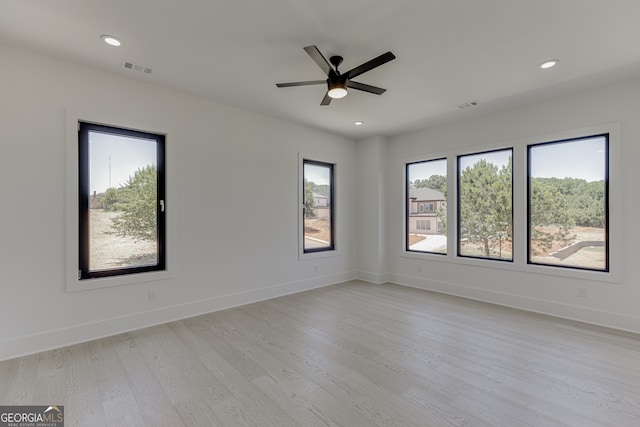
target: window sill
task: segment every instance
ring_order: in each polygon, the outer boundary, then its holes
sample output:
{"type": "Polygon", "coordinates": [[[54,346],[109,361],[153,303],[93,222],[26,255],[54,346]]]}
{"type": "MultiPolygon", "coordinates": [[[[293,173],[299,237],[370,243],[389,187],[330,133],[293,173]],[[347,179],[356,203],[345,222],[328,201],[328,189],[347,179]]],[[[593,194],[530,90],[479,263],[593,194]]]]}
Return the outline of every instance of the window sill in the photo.
{"type": "Polygon", "coordinates": [[[402,250],[400,256],[404,258],[409,258],[419,260],[437,262],[442,262],[460,265],[503,270],[533,274],[542,274],[552,276],[611,283],[621,283],[621,276],[611,271],[607,272],[592,270],[583,270],[568,268],[540,265],[528,264],[524,262],[515,260],[511,261],[474,258],[458,257],[451,254],[423,253],[402,250]]]}
{"type": "Polygon", "coordinates": [[[299,255],[299,259],[300,261],[325,258],[334,257],[340,256],[340,252],[334,249],[334,250],[321,251],[317,252],[310,252],[306,253],[302,252],[299,255]]]}
{"type": "Polygon", "coordinates": [[[164,271],[157,271],[144,273],[140,273],[110,277],[99,278],[78,280],[77,278],[70,278],[67,282],[67,292],[75,292],[127,285],[163,280],[174,278],[174,274],[171,272],[166,270],[164,271]]]}

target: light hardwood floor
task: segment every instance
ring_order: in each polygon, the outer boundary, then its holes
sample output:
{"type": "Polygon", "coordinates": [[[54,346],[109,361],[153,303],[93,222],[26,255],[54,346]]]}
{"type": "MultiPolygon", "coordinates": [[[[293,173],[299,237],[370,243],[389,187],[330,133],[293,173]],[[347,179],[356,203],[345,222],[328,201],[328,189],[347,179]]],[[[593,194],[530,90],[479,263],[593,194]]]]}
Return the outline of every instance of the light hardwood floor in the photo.
{"type": "Polygon", "coordinates": [[[355,281],[240,307],[0,363],[0,404],[65,404],[66,426],[320,426],[509,426],[629,426],[640,426],[640,336],[394,285],[374,285],[355,281]]]}

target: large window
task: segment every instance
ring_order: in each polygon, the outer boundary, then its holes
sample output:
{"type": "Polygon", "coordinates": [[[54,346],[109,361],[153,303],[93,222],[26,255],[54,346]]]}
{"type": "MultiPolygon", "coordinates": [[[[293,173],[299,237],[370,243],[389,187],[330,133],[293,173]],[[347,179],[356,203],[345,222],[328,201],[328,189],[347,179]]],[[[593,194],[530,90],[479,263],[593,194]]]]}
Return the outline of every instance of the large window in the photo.
{"type": "Polygon", "coordinates": [[[305,159],[303,164],[303,245],[305,253],[317,252],[334,250],[334,220],[333,183],[334,165],[305,159]]]}
{"type": "Polygon", "coordinates": [[[458,255],[469,257],[513,261],[512,237],[513,233],[513,220],[512,159],[512,150],[508,149],[458,156],[458,255]]]}
{"type": "Polygon", "coordinates": [[[446,198],[447,174],[447,159],[431,160],[406,164],[407,193],[406,198],[406,251],[442,254],[447,254],[447,221],[446,198]]]}
{"type": "Polygon", "coordinates": [[[164,169],[165,137],[161,135],[81,122],[78,131],[79,179],[79,279],[86,279],[161,270],[165,270],[165,182],[164,169]]]}
{"type": "Polygon", "coordinates": [[[585,269],[608,271],[608,134],[589,137],[532,145],[528,147],[528,262],[532,264],[540,264],[585,269]]]}

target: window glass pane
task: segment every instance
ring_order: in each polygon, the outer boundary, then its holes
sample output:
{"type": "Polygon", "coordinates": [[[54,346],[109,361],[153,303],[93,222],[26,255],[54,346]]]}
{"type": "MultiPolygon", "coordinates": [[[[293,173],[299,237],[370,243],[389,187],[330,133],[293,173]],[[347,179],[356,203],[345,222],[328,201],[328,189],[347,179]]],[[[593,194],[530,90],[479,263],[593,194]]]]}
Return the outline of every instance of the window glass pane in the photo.
{"type": "Polygon", "coordinates": [[[164,269],[164,250],[162,242],[164,237],[164,219],[160,214],[164,212],[164,177],[163,168],[164,136],[99,125],[81,124],[79,133],[80,188],[80,250],[79,269],[81,278],[92,278],[164,269]]]}
{"type": "Polygon", "coordinates": [[[528,259],[529,263],[598,270],[608,270],[607,213],[607,173],[608,139],[605,135],[536,145],[528,147],[529,174],[529,236],[528,259]]]}
{"type": "Polygon", "coordinates": [[[89,132],[90,179],[90,251],[89,270],[97,270],[152,265],[157,264],[157,180],[156,141],[96,132],[89,132]]]}
{"type": "Polygon", "coordinates": [[[406,168],[407,180],[407,198],[406,202],[407,214],[406,246],[408,251],[424,252],[446,254],[447,250],[447,218],[446,201],[447,163],[446,159],[440,159],[407,164],[406,168]]]}
{"type": "Polygon", "coordinates": [[[458,195],[459,199],[458,214],[458,255],[463,256],[512,261],[512,149],[458,156],[458,195]]]}
{"type": "Polygon", "coordinates": [[[303,164],[304,212],[304,252],[313,252],[329,250],[333,250],[334,246],[333,219],[333,165],[305,160],[303,164]]]}

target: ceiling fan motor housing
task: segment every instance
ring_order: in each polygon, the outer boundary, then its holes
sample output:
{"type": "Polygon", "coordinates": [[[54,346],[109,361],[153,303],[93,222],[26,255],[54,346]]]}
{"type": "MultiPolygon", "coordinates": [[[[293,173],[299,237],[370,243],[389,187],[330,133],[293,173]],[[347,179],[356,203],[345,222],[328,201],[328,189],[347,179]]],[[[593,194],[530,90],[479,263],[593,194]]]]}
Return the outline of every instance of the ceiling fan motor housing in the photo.
{"type": "Polygon", "coordinates": [[[336,70],[336,72],[338,67],[343,61],[343,57],[339,56],[331,56],[329,60],[336,70]]]}

